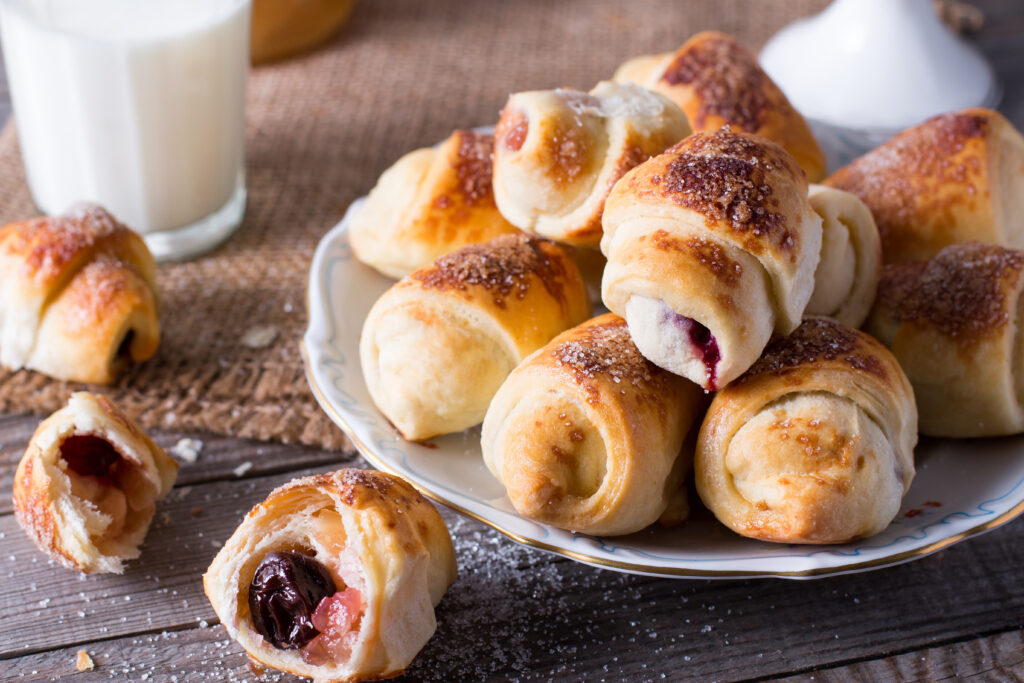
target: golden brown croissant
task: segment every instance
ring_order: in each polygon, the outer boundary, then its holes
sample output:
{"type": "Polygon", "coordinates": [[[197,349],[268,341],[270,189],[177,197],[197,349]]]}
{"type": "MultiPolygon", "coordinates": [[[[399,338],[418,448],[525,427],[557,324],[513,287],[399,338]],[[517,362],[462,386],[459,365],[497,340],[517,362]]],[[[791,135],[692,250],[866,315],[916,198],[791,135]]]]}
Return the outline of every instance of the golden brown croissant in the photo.
{"type": "Polygon", "coordinates": [[[481,422],[495,391],[520,361],[560,332],[587,319],[592,309],[579,270],[563,249],[554,243],[521,234],[503,236],[483,244],[467,246],[442,258],[393,285],[373,306],[364,324],[359,347],[363,373],[374,402],[406,439],[421,439],[465,429],[481,422]]]}
{"type": "Polygon", "coordinates": [[[204,576],[204,591],[229,634],[257,661],[283,671],[312,678],[317,682],[380,680],[401,674],[431,637],[436,627],[434,609],[457,574],[450,534],[437,510],[409,484],[394,475],[345,468],[337,472],[297,479],[272,491],[265,501],[253,508],[216,556],[204,576]]]}
{"type": "Polygon", "coordinates": [[[496,393],[483,423],[482,450],[486,466],[503,484],[517,512],[529,518],[574,531],[613,536],[638,531],[658,519],[680,491],[680,483],[692,461],[692,452],[683,452],[683,443],[703,408],[702,391],[693,383],[667,372],[647,361],[632,343],[624,319],[607,313],[561,334],[518,366],[496,393]]]}
{"type": "Polygon", "coordinates": [[[63,565],[88,574],[98,572],[123,573],[123,561],[136,558],[154,512],[156,500],[161,499],[172,489],[179,466],[128,418],[104,397],[79,392],[73,394],[68,404],[40,424],[17,468],[14,484],[14,505],[17,518],[27,533],[42,550],[63,565]]]}
{"type": "Polygon", "coordinates": [[[503,234],[518,232],[499,212],[495,203],[492,184],[493,135],[458,129],[440,146],[416,150],[405,155],[383,173],[364,204],[353,219],[350,232],[351,245],[358,259],[390,277],[400,278],[446,254],[468,244],[483,242],[503,234]]]}
{"type": "Polygon", "coordinates": [[[602,283],[602,298],[608,309],[626,318],[633,340],[647,359],[708,389],[720,388],[746,370],[758,357],[774,331],[785,335],[798,325],[813,290],[822,237],[821,219],[808,204],[806,178],[790,155],[774,143],[751,135],[722,130],[695,134],[631,171],[615,186],[607,201],[601,247],[608,259],[602,283]]]}
{"type": "Polygon", "coordinates": [[[155,354],[160,335],[155,263],[142,238],[96,205],[79,205],[63,216],[33,219],[0,227],[0,285],[6,299],[0,304],[0,363],[12,369],[26,367],[62,379],[95,383],[109,383],[132,362],[142,362],[155,354]]]}
{"type": "Polygon", "coordinates": [[[640,57],[627,61],[615,72],[614,81],[636,83],[667,96],[683,110],[694,132],[716,130],[727,124],[732,130],[755,134],[777,143],[794,157],[811,182],[819,182],[825,175],[826,168],[824,155],[803,117],[795,110],[782,92],[761,68],[754,56],[729,35],[706,30],[695,35],[674,53],[640,57]]]}
{"type": "Polygon", "coordinates": [[[494,179],[495,200],[503,215],[520,229],[561,242],[582,246],[597,246],[601,237],[601,213],[609,190],[629,169],[685,137],[691,131],[682,112],[667,98],[630,84],[603,82],[587,93],[567,89],[513,93],[503,110],[496,128],[494,179]]]}
{"type": "Polygon", "coordinates": [[[1012,434],[1024,431],[1024,348],[1021,344],[1021,293],[1024,287],[1024,252],[980,243],[967,243],[948,246],[930,261],[886,265],[879,287],[878,297],[866,329],[891,348],[913,385],[920,416],[920,432],[931,436],[970,437],[1012,434]]]}
{"type": "Polygon", "coordinates": [[[824,183],[857,195],[873,213],[881,235],[884,262],[891,263],[930,258],[947,245],[974,240],[1016,248],[1024,248],[1024,168],[1024,138],[1002,115],[989,109],[976,108],[937,116],[903,132],[830,176],[824,183]]]}
{"type": "Polygon", "coordinates": [[[844,543],[880,532],[893,520],[914,476],[913,450],[917,437],[917,415],[911,386],[891,353],[870,336],[830,320],[809,317],[788,337],[777,338],[748,372],[715,395],[700,431],[695,462],[695,478],[700,498],[721,522],[739,534],[763,540],[790,543],[844,543]]]}

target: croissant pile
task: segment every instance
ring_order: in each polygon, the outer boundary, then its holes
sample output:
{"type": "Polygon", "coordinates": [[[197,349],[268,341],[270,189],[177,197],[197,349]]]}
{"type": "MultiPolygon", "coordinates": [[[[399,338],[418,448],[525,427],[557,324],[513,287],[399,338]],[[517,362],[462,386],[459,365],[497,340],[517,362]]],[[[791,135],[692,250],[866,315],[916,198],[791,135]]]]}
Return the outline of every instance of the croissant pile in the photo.
{"type": "MultiPolygon", "coordinates": [[[[371,219],[376,237],[405,236],[395,252],[426,252],[444,240],[452,251],[395,283],[374,306],[362,330],[363,370],[377,406],[406,438],[423,439],[480,424],[482,458],[520,516],[573,531],[607,536],[637,532],[653,523],[677,524],[688,517],[687,480],[719,521],[740,535],[775,543],[842,544],[880,533],[893,521],[914,478],[917,436],[973,437],[1024,432],[1024,352],[1019,344],[1024,265],[1024,139],[999,113],[981,108],[952,113],[927,120],[826,177],[825,159],[806,122],[748,52],[728,35],[705,31],[672,53],[637,57],[588,92],[565,89],[514,93],[499,115],[486,168],[489,197],[474,200],[487,211],[450,221],[434,210],[432,230],[424,230],[420,206],[432,201],[420,181],[395,184],[408,156],[385,173],[353,227],[357,257],[386,272],[362,251],[371,219]],[[598,280],[605,314],[592,318],[584,287],[598,280]],[[528,269],[507,253],[513,243],[540,259],[528,269]],[[518,232],[489,240],[496,214],[518,232]],[[385,188],[394,193],[386,221],[374,203],[385,188]],[[480,244],[462,244],[473,233],[480,244]]],[[[450,155],[451,141],[421,155],[450,155]]]]}

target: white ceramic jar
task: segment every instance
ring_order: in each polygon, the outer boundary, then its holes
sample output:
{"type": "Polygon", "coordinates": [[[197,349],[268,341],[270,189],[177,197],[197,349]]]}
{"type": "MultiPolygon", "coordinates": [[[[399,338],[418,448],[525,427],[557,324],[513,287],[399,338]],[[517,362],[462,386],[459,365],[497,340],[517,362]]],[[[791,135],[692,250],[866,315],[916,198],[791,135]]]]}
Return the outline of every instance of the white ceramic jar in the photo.
{"type": "Polygon", "coordinates": [[[248,69],[250,0],[0,0],[0,25],[13,106],[30,189],[37,205],[44,213],[60,213],[71,204],[84,200],[100,203],[144,237],[158,259],[182,259],[207,250],[226,238],[240,223],[245,205],[244,164],[245,86],[248,69]]]}

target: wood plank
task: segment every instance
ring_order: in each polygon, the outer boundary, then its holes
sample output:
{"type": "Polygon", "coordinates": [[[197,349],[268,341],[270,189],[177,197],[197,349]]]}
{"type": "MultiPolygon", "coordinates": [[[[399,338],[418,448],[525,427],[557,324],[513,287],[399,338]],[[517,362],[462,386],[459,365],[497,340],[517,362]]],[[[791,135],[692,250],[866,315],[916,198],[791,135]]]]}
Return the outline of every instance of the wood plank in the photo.
{"type": "Polygon", "coordinates": [[[924,681],[963,680],[977,677],[982,680],[1015,681],[1024,681],[1024,631],[1019,629],[982,638],[909,652],[892,657],[861,662],[780,679],[781,683],[800,683],[811,681],[822,683],[874,683],[878,681],[924,681]]]}
{"type": "MultiPolygon", "coordinates": [[[[914,563],[874,572],[803,582],[778,580],[684,581],[621,574],[586,566],[515,544],[481,524],[445,510],[444,515],[455,539],[461,575],[440,606],[437,642],[415,666],[415,677],[466,680],[509,675],[553,677],[651,676],[684,672],[686,676],[732,680],[781,675],[1019,627],[1024,604],[1018,581],[1024,557],[1024,521],[1019,520],[989,534],[914,563]]],[[[0,657],[165,629],[180,629],[215,620],[201,590],[201,575],[222,540],[228,536],[246,510],[290,474],[210,483],[182,488],[161,510],[171,521],[155,525],[140,560],[131,564],[126,575],[79,578],[72,572],[49,565],[16,526],[11,515],[0,519],[0,573],[9,589],[0,596],[0,657]],[[204,508],[198,517],[189,512],[196,504],[204,508]]]]}
{"type": "MultiPolygon", "coordinates": [[[[356,455],[307,447],[232,438],[213,434],[153,431],[149,434],[159,445],[170,452],[182,438],[197,439],[203,443],[195,463],[181,462],[177,483],[179,486],[235,477],[235,469],[247,463],[251,465],[242,475],[251,477],[322,465],[351,463],[356,461],[356,455]]],[[[12,491],[15,470],[36,427],[43,418],[36,416],[0,416],[0,490],[12,491]]],[[[10,496],[0,496],[0,514],[8,514],[13,510],[10,496]]]]}

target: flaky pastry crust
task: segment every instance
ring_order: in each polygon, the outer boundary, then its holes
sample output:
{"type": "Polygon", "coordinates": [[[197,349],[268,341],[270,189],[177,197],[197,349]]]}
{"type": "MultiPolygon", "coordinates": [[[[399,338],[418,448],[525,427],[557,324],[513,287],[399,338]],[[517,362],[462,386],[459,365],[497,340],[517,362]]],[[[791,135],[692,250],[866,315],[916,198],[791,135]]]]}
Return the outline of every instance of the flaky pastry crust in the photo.
{"type": "Polygon", "coordinates": [[[203,579],[206,595],[230,635],[258,662],[282,671],[311,678],[318,683],[376,680],[398,676],[412,661],[436,629],[434,609],[457,575],[450,535],[438,511],[408,483],[391,474],[345,468],[336,472],[297,479],[272,491],[267,499],[252,509],[212,562],[203,579]],[[319,637],[300,649],[279,649],[271,645],[254,626],[247,594],[258,565],[269,552],[298,551],[314,556],[329,572],[338,590],[353,589],[358,592],[359,611],[341,650],[323,651],[319,637]]]}
{"type": "Polygon", "coordinates": [[[62,216],[37,218],[0,227],[0,290],[6,295],[0,305],[0,363],[12,369],[30,368],[60,379],[103,384],[112,382],[131,363],[143,361],[155,355],[160,335],[155,263],[142,238],[100,207],[82,203],[62,216]]]}
{"type": "Polygon", "coordinates": [[[484,242],[503,234],[519,232],[516,228],[502,217],[495,203],[492,182],[494,135],[465,130],[458,130],[437,147],[416,150],[405,155],[383,173],[351,224],[350,239],[353,250],[358,259],[390,277],[400,278],[446,254],[468,244],[484,242]]]}
{"type": "Polygon", "coordinates": [[[782,92],[758,64],[756,57],[729,35],[705,30],[693,36],[674,53],[637,57],[626,62],[615,72],[614,81],[635,83],[665,95],[683,109],[694,132],[717,130],[728,125],[732,130],[754,134],[779,144],[794,157],[811,182],[818,182],[825,176],[826,166],[824,155],[802,115],[796,111],[782,92]]]}
{"type": "Polygon", "coordinates": [[[914,476],[913,450],[917,439],[917,413],[911,386],[893,355],[875,339],[850,327],[822,318],[808,318],[791,334],[773,341],[752,369],[716,394],[701,428],[695,462],[695,478],[700,498],[722,523],[743,536],[784,543],[844,543],[881,532],[894,518],[914,476]]]}
{"type": "Polygon", "coordinates": [[[136,558],[155,509],[155,502],[167,495],[175,480],[179,465],[105,397],[79,391],[73,395],[66,406],[39,424],[17,469],[14,484],[14,507],[19,522],[38,547],[64,566],[86,573],[122,573],[124,561],[136,558]]]}

